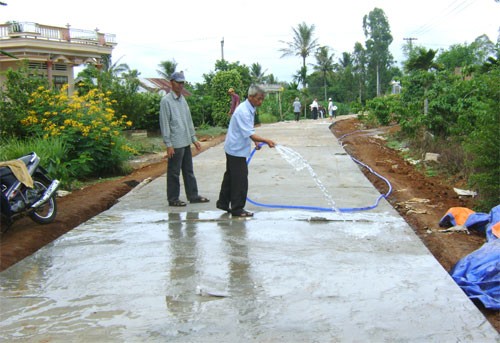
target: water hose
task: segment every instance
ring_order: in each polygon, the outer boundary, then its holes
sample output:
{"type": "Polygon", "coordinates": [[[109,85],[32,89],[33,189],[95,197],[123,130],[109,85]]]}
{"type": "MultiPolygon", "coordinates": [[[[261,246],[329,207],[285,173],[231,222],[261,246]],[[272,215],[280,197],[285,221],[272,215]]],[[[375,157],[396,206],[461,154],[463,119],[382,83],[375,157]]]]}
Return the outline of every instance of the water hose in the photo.
{"type": "MultiPolygon", "coordinates": [[[[381,194],[376,200],[373,205],[364,207],[340,208],[319,207],[311,206],[284,205],[274,204],[266,204],[257,202],[247,197],[247,201],[254,205],[262,207],[272,208],[287,209],[295,209],[316,211],[335,212],[347,213],[354,212],[370,210],[376,208],[379,204],[382,199],[387,197],[391,194],[392,190],[392,186],[387,179],[376,172],[371,168],[365,164],[351,156],[350,156],[353,161],[362,166],[368,169],[371,173],[375,175],[384,181],[388,185],[388,190],[386,194],[381,194]]],[[[250,155],[247,159],[247,165],[249,165],[256,151],[260,149],[265,143],[259,143],[252,151],[250,155]]],[[[341,139],[345,137],[348,135],[343,135],[341,139]]]]}

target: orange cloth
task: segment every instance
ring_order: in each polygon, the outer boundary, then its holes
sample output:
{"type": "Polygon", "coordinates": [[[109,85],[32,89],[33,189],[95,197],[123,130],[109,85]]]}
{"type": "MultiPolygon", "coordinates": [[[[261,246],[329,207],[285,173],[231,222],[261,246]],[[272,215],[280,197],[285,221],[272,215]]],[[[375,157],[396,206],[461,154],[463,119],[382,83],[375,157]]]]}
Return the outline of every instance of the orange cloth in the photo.
{"type": "Polygon", "coordinates": [[[29,173],[27,168],[24,162],[20,160],[12,160],[10,161],[0,162],[0,167],[9,167],[13,173],[16,178],[27,187],[32,188],[34,187],[33,179],[29,173]]]}
{"type": "Polygon", "coordinates": [[[497,222],[496,224],[492,226],[492,233],[498,238],[500,238],[500,222],[497,222]]]}
{"type": "Polygon", "coordinates": [[[455,219],[456,225],[464,225],[468,218],[471,214],[475,213],[475,211],[469,209],[464,207],[451,207],[447,212],[447,214],[450,214],[455,219]]]}

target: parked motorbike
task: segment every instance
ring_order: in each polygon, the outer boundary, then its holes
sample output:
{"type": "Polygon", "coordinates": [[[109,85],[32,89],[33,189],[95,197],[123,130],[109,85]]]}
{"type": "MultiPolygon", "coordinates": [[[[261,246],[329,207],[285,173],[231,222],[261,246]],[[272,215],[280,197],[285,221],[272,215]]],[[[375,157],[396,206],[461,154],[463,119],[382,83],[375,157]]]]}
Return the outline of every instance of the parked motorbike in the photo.
{"type": "Polygon", "coordinates": [[[1,231],[4,232],[19,218],[27,215],[35,222],[41,224],[47,224],[54,221],[57,213],[56,192],[60,182],[57,180],[49,178],[47,172],[40,164],[40,158],[34,151],[13,161],[1,162],[0,173],[1,201],[1,231]]]}

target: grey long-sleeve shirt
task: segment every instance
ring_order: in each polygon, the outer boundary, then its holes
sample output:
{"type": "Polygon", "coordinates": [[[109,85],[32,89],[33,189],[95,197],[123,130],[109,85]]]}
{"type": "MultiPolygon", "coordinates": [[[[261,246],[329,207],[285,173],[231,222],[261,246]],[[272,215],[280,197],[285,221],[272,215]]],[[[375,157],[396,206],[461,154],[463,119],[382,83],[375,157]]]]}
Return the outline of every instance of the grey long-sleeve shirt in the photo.
{"type": "Polygon", "coordinates": [[[183,95],[178,96],[172,91],[163,97],[160,103],[160,111],[159,115],[160,127],[163,140],[167,147],[180,148],[188,146],[197,141],[197,139],[189,107],[183,95]]]}

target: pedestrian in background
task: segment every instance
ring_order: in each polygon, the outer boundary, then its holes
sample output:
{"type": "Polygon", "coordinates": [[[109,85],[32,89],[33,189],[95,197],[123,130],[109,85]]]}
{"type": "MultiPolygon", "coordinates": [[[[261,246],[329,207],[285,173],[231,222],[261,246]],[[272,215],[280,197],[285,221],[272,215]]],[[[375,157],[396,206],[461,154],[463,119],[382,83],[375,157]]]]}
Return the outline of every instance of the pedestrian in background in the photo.
{"type": "Polygon", "coordinates": [[[310,106],[312,113],[312,119],[316,120],[318,117],[318,110],[319,106],[317,100],[317,98],[315,98],[311,104],[310,106]]]}
{"type": "Polygon", "coordinates": [[[192,143],[198,151],[201,150],[201,146],[196,136],[190,110],[185,98],[182,93],[185,80],[183,72],[175,72],[169,77],[171,84],[172,90],[161,99],[160,106],[159,120],[162,137],[167,149],[168,166],[167,173],[167,195],[169,206],[186,206],[186,203],[179,199],[180,193],[180,174],[182,170],[185,192],[188,200],[192,203],[200,203],[207,202],[210,200],[198,194],[198,189],[193,167],[191,148],[192,143]]]}
{"type": "Polygon", "coordinates": [[[329,117],[330,121],[332,121],[334,116],[334,111],[333,107],[334,107],[333,103],[332,98],[329,98],[328,109],[329,117]]]}
{"type": "Polygon", "coordinates": [[[293,109],[295,117],[295,121],[299,121],[301,109],[301,104],[298,97],[296,97],[294,102],[293,103],[293,109]]]}
{"type": "Polygon", "coordinates": [[[247,99],[238,106],[231,118],[227,132],[224,147],[226,158],[226,170],[223,177],[218,201],[216,203],[217,208],[231,213],[235,217],[252,217],[254,213],[244,210],[246,202],[248,190],[248,173],[247,158],[250,157],[252,141],[256,144],[262,142],[272,148],[276,145],[272,140],[264,138],[255,134],[254,121],[257,107],[260,107],[265,97],[265,91],[260,87],[256,85],[250,85],[247,99]]]}
{"type": "Polygon", "coordinates": [[[236,108],[240,103],[240,99],[239,95],[235,92],[233,88],[229,88],[228,93],[229,94],[231,98],[231,102],[230,109],[228,113],[229,116],[232,116],[236,108]]]}

